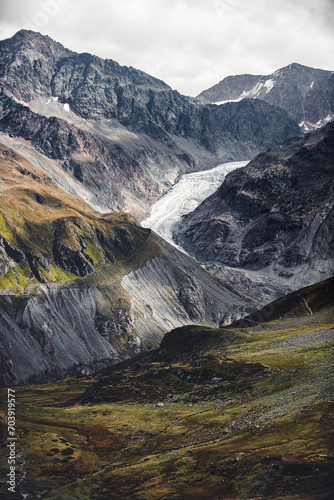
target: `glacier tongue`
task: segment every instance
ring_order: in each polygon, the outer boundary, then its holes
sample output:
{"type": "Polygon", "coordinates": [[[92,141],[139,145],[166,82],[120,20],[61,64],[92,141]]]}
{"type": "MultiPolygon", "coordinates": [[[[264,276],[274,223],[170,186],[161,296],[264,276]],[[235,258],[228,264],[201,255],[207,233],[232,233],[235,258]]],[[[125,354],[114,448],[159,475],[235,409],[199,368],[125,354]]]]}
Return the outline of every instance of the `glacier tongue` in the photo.
{"type": "Polygon", "coordinates": [[[247,165],[248,161],[224,163],[208,170],[183,175],[173,188],[161,198],[151,207],[149,216],[141,222],[142,226],[151,229],[170,243],[177,246],[173,241],[173,232],[182,216],[192,211],[205,200],[209,196],[215,192],[219,187],[228,173],[238,168],[247,165]]]}

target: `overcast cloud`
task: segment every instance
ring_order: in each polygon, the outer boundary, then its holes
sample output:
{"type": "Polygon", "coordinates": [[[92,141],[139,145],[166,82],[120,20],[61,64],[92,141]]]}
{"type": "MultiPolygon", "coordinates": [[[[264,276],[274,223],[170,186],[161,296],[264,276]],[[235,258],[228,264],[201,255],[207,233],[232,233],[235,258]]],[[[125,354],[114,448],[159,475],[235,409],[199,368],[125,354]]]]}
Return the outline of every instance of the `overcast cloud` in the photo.
{"type": "Polygon", "coordinates": [[[293,62],[334,71],[333,55],[334,51],[334,0],[237,0],[98,0],[94,2],[88,0],[0,0],[0,39],[8,38],[21,28],[28,28],[48,35],[76,52],[90,52],[105,58],[111,58],[124,65],[131,65],[163,80],[183,94],[195,95],[229,75],[246,73],[259,74],[268,74],[293,62]]]}

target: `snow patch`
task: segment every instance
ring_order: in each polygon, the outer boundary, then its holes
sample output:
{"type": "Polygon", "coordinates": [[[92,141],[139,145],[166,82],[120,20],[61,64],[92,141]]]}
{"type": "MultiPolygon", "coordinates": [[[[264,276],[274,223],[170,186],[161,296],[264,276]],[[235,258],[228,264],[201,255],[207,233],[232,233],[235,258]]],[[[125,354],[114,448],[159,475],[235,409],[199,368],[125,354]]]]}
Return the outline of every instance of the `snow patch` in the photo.
{"type": "Polygon", "coordinates": [[[269,79],[264,83],[265,88],[266,86],[267,88],[267,89],[266,93],[270,92],[271,89],[275,86],[276,82],[275,80],[269,79]]]}
{"type": "Polygon", "coordinates": [[[65,103],[63,106],[63,107],[66,112],[70,112],[70,108],[68,103],[65,103]]]}
{"type": "Polygon", "coordinates": [[[305,121],[303,121],[299,123],[299,127],[301,128],[304,133],[307,132],[309,132],[315,129],[315,128],[314,124],[310,124],[312,123],[305,121]]]}
{"type": "Polygon", "coordinates": [[[316,123],[312,123],[307,121],[303,121],[298,125],[302,128],[303,132],[308,132],[321,128],[334,119],[334,114],[328,114],[325,118],[321,119],[317,122],[316,123]]]}
{"type": "Polygon", "coordinates": [[[316,129],[317,128],[321,128],[322,127],[334,119],[334,114],[328,114],[325,118],[321,119],[314,125],[316,129]]]}
{"type": "Polygon", "coordinates": [[[272,79],[269,79],[264,82],[258,82],[251,90],[247,91],[243,91],[239,98],[235,99],[222,101],[214,102],[211,104],[220,105],[230,102],[239,102],[243,99],[247,98],[251,98],[254,99],[258,97],[264,88],[266,88],[266,93],[270,92],[271,89],[275,86],[276,82],[276,81],[272,79]]]}
{"type": "Polygon", "coordinates": [[[215,105],[220,105],[225,104],[231,102],[239,102],[243,99],[240,97],[237,99],[231,100],[227,100],[216,102],[211,103],[215,105]]]}
{"type": "Polygon", "coordinates": [[[243,92],[244,96],[245,97],[249,97],[256,98],[261,92],[264,86],[265,85],[261,82],[259,82],[249,91],[243,92]]]}

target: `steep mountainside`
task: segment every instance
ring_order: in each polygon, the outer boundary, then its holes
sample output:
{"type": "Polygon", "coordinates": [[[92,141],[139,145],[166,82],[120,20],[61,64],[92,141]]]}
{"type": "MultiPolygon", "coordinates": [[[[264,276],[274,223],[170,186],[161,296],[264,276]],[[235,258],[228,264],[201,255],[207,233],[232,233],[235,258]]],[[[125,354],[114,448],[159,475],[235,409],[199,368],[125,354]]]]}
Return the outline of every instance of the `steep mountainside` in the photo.
{"type": "MultiPolygon", "coordinates": [[[[242,102],[222,107],[201,105],[196,100],[182,96],[161,81],[132,68],[122,67],[112,60],[104,60],[89,54],[77,54],[66,49],[46,36],[23,30],[10,39],[0,43],[0,131],[4,136],[2,140],[24,154],[27,144],[32,147],[30,153],[35,161],[39,153],[52,160],[65,171],[67,177],[63,187],[77,181],[93,194],[95,207],[99,204],[102,210],[126,210],[141,218],[150,204],[173,184],[181,172],[204,169],[221,160],[248,159],[260,151],[300,133],[298,126],[284,111],[260,101],[242,102]]],[[[43,159],[43,167],[49,164],[43,159]]]]}
{"type": "Polygon", "coordinates": [[[327,277],[333,274],[334,268],[333,211],[334,197],[334,123],[330,123],[320,130],[292,140],[279,147],[275,147],[259,155],[245,167],[238,169],[227,175],[221,187],[193,212],[184,217],[178,234],[175,239],[201,261],[225,264],[229,266],[272,273],[277,277],[288,278],[295,288],[311,283],[322,277],[327,277]]]}
{"type": "MultiPolygon", "coordinates": [[[[102,500],[121,498],[127,500],[170,498],[177,500],[260,499],[329,500],[333,498],[333,422],[334,414],[333,391],[333,352],[334,332],[333,283],[332,279],[300,291],[268,306],[266,316],[262,312],[255,315],[256,323],[213,329],[190,325],[171,331],[165,336],[160,348],[104,370],[93,377],[79,377],[41,386],[15,388],[17,401],[21,402],[22,411],[17,411],[17,423],[21,461],[17,473],[18,486],[22,496],[52,500],[96,498],[102,500]]],[[[6,492],[7,449],[4,445],[0,451],[0,492],[6,492]]],[[[7,408],[4,403],[0,412],[0,436],[7,437],[5,418],[7,408]]],[[[0,401],[7,401],[7,391],[2,391],[0,401]]]]}
{"type": "Polygon", "coordinates": [[[17,293],[29,284],[61,281],[87,275],[107,263],[113,263],[126,257],[147,240],[148,232],[141,228],[126,214],[107,214],[101,217],[79,198],[69,195],[56,185],[50,177],[12,150],[0,144],[0,176],[1,180],[0,203],[0,289],[14,288],[17,293]]]}
{"type": "Polygon", "coordinates": [[[217,84],[201,93],[198,97],[202,102],[215,103],[224,101],[239,100],[244,98],[253,99],[260,99],[285,109],[306,131],[320,126],[334,117],[334,72],[311,68],[294,63],[271,74],[266,76],[245,75],[229,76],[217,84]]]}
{"type": "Polygon", "coordinates": [[[69,195],[56,185],[50,177],[9,148],[0,145],[0,345],[0,384],[5,385],[58,379],[72,373],[90,372],[121,359],[130,357],[144,350],[158,346],[166,330],[190,323],[216,325],[224,320],[227,311],[237,317],[254,309],[254,300],[230,289],[217,281],[191,259],[160,239],[149,230],[141,227],[126,213],[96,214],[80,198],[69,195]]]}

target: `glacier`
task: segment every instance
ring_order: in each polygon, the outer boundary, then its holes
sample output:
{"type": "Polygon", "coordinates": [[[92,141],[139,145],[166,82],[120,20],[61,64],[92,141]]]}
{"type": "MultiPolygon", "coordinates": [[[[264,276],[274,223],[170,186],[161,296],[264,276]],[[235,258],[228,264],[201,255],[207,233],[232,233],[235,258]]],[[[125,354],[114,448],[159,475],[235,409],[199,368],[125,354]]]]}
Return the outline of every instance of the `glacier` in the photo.
{"type": "Polygon", "coordinates": [[[162,197],[156,203],[151,206],[150,212],[148,217],[141,221],[141,225],[152,230],[171,244],[179,248],[173,240],[173,235],[178,223],[184,215],[192,211],[219,188],[228,173],[238,168],[245,166],[250,160],[245,161],[231,162],[221,164],[209,170],[186,174],[182,176],[178,182],[162,197]]]}

